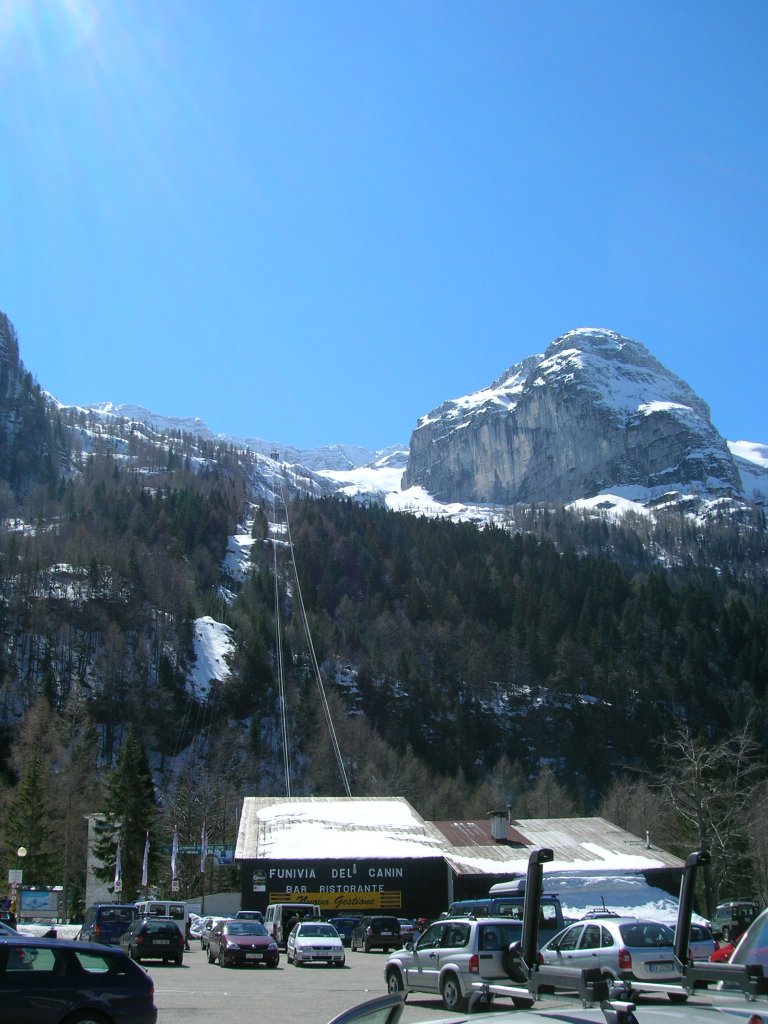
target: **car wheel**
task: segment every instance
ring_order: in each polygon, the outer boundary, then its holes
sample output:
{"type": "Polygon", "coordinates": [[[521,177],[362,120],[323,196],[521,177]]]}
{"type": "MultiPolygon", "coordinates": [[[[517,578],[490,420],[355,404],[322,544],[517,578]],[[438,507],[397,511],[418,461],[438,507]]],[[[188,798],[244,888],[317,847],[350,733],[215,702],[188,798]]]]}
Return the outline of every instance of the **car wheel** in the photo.
{"type": "Polygon", "coordinates": [[[286,957],[288,965],[293,963],[293,959],[290,954],[286,951],[286,957]]]}
{"type": "Polygon", "coordinates": [[[441,985],[441,994],[443,1005],[446,1010],[462,1013],[466,1012],[468,1006],[468,1002],[467,998],[463,996],[458,977],[453,973],[447,973],[444,978],[441,985]]]}
{"type": "Polygon", "coordinates": [[[531,1008],[534,1004],[534,1000],[530,999],[517,997],[513,997],[512,1002],[515,1009],[527,1009],[531,1008]]]}
{"type": "Polygon", "coordinates": [[[387,974],[387,986],[389,994],[396,994],[404,990],[403,980],[399,970],[396,968],[392,968],[387,974]]]}
{"type": "Polygon", "coordinates": [[[183,960],[183,956],[178,956],[180,957],[175,958],[174,962],[176,966],[182,966],[183,960]]]}
{"type": "Polygon", "coordinates": [[[209,964],[213,964],[215,962],[215,958],[212,954],[212,952],[209,945],[209,947],[207,947],[207,959],[209,964]]]}
{"type": "Polygon", "coordinates": [[[677,1004],[681,1004],[686,1002],[688,998],[688,995],[683,993],[668,993],[668,998],[671,1003],[677,1004]]]}
{"type": "Polygon", "coordinates": [[[371,951],[371,947],[369,941],[366,939],[364,943],[364,952],[366,953],[370,953],[371,951]]]}

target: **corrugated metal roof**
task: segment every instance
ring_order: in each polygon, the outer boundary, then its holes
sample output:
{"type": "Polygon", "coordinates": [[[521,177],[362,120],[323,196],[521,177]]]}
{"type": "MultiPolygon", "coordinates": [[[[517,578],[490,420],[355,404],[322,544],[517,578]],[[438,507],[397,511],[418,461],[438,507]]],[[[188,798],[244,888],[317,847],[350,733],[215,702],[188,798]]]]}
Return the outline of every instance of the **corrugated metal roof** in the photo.
{"type": "Polygon", "coordinates": [[[505,839],[499,841],[493,837],[490,818],[470,821],[458,821],[438,820],[433,823],[453,846],[479,846],[504,848],[509,845],[524,847],[532,847],[529,839],[507,822],[505,839]]]}
{"type": "Polygon", "coordinates": [[[524,875],[532,849],[552,848],[555,859],[545,867],[545,872],[637,872],[667,868],[682,869],[684,861],[602,818],[520,819],[509,823],[506,842],[492,839],[489,820],[426,822],[404,798],[249,797],[244,799],[235,859],[311,860],[318,859],[443,857],[457,875],[524,875]]]}
{"type": "Polygon", "coordinates": [[[545,873],[558,871],[601,872],[642,871],[666,868],[680,869],[685,865],[683,860],[599,817],[554,819],[517,819],[510,824],[529,842],[529,847],[511,847],[503,843],[494,846],[454,843],[446,858],[456,873],[466,875],[507,873],[511,876],[525,873],[531,849],[548,848],[553,850],[554,860],[545,866],[545,873]]]}

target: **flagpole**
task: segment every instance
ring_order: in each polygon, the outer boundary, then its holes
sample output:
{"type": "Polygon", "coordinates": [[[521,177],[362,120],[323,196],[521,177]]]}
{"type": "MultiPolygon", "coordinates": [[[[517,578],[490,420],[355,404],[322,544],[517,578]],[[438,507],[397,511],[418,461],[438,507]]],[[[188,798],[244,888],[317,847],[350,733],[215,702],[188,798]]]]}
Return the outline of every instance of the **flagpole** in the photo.
{"type": "Polygon", "coordinates": [[[207,839],[206,824],[204,820],[201,835],[201,857],[200,861],[201,879],[201,915],[205,917],[205,865],[207,854],[207,839]]]}

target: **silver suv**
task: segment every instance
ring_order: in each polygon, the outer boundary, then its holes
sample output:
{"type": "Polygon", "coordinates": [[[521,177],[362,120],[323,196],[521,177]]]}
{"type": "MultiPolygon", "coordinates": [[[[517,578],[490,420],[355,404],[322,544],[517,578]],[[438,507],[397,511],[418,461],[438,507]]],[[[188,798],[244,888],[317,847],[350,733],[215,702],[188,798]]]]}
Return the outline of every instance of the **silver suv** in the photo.
{"type": "MultiPolygon", "coordinates": [[[[389,992],[422,992],[440,994],[445,1010],[466,1012],[470,996],[474,994],[473,983],[481,981],[496,982],[510,980],[508,946],[521,940],[523,922],[497,917],[493,918],[450,918],[438,921],[429,926],[415,943],[408,942],[406,947],[390,954],[385,967],[385,977],[389,992]]],[[[531,1000],[521,1000],[519,1005],[531,1005],[531,1000]]]]}
{"type": "MultiPolygon", "coordinates": [[[[605,978],[628,982],[632,987],[632,982],[681,982],[681,977],[674,964],[674,933],[670,927],[658,922],[627,917],[597,915],[569,926],[540,948],[542,963],[577,968],[599,968],[605,978]]],[[[685,995],[672,992],[669,996],[670,1001],[685,1001],[685,995]]]]}

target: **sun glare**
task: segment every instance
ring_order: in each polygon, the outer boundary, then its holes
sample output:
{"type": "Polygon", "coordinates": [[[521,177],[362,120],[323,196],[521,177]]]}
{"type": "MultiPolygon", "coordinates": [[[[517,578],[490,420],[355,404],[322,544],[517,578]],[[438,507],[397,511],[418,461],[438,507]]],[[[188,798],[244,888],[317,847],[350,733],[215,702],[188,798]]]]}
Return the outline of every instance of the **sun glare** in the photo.
{"type": "Polygon", "coordinates": [[[4,63],[10,61],[17,67],[30,63],[45,63],[52,54],[70,51],[79,47],[92,36],[98,21],[98,14],[93,0],[0,0],[0,50],[4,63]]]}

